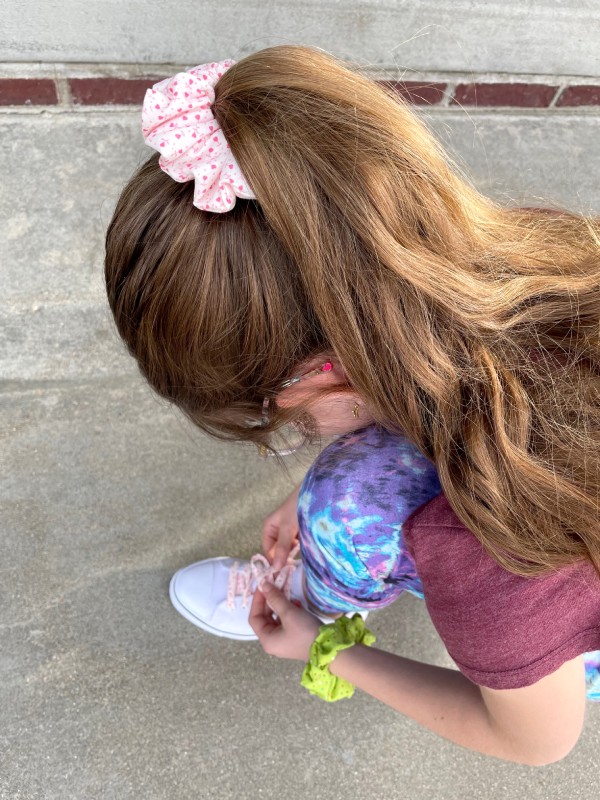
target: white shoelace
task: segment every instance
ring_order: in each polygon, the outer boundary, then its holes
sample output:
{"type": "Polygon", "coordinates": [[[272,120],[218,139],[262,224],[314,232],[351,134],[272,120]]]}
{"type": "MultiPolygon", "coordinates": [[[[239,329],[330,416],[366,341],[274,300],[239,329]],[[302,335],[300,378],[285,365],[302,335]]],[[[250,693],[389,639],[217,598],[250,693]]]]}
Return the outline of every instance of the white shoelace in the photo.
{"type": "Polygon", "coordinates": [[[289,554],[286,564],[279,571],[275,570],[264,555],[256,554],[240,570],[240,561],[235,561],[229,570],[227,604],[230,609],[235,609],[235,595],[242,594],[242,608],[246,607],[251,594],[253,593],[252,582],[256,580],[256,588],[260,588],[264,580],[268,579],[278,588],[282,590],[289,601],[291,595],[292,577],[295,570],[301,563],[301,559],[293,560],[301,547],[298,543],[289,554]]]}

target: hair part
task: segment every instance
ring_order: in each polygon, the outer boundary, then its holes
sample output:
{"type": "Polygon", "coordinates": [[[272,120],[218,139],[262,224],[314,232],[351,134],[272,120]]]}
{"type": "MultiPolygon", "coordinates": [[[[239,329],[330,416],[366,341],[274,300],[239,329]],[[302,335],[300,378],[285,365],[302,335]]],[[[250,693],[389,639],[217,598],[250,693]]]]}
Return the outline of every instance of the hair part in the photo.
{"type": "Polygon", "coordinates": [[[436,465],[442,488],[453,510],[499,564],[515,574],[532,577],[585,558],[600,576],[600,340],[600,218],[564,210],[505,208],[480,194],[408,104],[391,89],[362,75],[359,68],[314,47],[282,45],[255,52],[230,67],[216,84],[213,112],[257,200],[237,199],[233,210],[220,215],[193,207],[193,182],[177,183],[160,169],[156,153],[140,166],[122,191],[106,236],[105,268],[108,297],[119,333],[154,391],[176,405],[198,428],[219,439],[269,445],[269,433],[293,421],[302,425],[311,444],[320,438],[310,408],[324,396],[345,388],[360,394],[378,425],[406,436],[436,465]],[[301,407],[277,408],[267,428],[260,427],[263,396],[275,393],[279,383],[319,355],[337,357],[344,366],[347,382],[309,390],[301,407]]]}

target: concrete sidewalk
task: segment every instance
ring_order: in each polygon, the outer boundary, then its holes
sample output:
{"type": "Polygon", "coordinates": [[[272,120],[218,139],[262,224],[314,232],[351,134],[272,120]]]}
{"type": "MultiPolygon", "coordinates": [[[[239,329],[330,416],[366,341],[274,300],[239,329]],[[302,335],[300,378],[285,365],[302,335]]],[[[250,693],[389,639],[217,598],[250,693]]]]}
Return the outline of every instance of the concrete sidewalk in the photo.
{"type": "MultiPolygon", "coordinates": [[[[192,561],[226,554],[246,558],[259,551],[262,520],[293,487],[270,461],[259,461],[252,446],[226,445],[203,436],[147,388],[115,335],[102,284],[103,235],[119,192],[137,163],[151,152],[141,143],[138,109],[65,113],[13,113],[0,117],[4,179],[0,188],[2,289],[0,321],[5,339],[1,352],[2,507],[0,713],[0,797],[15,800],[189,800],[346,798],[408,797],[414,800],[590,798],[599,790],[600,704],[588,704],[587,726],[575,751],[563,762],[541,769],[505,763],[456,746],[359,691],[348,701],[326,705],[300,687],[301,664],[266,656],[260,645],[212,637],[186,622],[169,604],[168,583],[173,571],[192,561]]],[[[432,127],[471,168],[482,190],[508,202],[539,205],[542,195],[573,208],[589,205],[600,211],[598,185],[600,119],[597,115],[473,114],[445,110],[425,115],[432,127]]],[[[454,667],[420,600],[408,595],[368,619],[379,647],[419,661],[454,667]]],[[[309,464],[292,467],[298,482],[309,464]]]]}

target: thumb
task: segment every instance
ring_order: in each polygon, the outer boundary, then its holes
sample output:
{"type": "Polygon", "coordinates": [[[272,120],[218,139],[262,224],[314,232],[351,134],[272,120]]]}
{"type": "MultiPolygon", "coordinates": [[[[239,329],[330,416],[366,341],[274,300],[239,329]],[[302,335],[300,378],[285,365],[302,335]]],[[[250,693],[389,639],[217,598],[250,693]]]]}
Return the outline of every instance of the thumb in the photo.
{"type": "Polygon", "coordinates": [[[264,581],[262,585],[261,590],[266,598],[267,605],[281,618],[284,613],[286,613],[290,604],[282,591],[274,585],[268,581],[264,581]]]}

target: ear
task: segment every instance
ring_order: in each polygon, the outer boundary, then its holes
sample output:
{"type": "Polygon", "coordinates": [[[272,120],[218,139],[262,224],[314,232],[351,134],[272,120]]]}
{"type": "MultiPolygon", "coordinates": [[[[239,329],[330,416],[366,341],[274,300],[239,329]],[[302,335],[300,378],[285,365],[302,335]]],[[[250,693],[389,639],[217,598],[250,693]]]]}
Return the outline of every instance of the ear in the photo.
{"type": "Polygon", "coordinates": [[[343,382],[341,381],[349,382],[348,376],[346,371],[343,366],[341,361],[338,356],[334,354],[325,357],[332,363],[333,367],[332,372],[336,382],[343,382]]]}
{"type": "MultiPolygon", "coordinates": [[[[330,361],[333,365],[333,369],[318,376],[319,383],[322,385],[327,385],[344,379],[344,373],[340,371],[339,362],[328,353],[324,353],[318,354],[307,360],[296,365],[290,372],[290,374],[304,373],[322,366],[326,361],[330,361]]],[[[281,407],[287,407],[295,405],[302,397],[309,393],[309,389],[304,382],[300,382],[282,389],[278,394],[276,400],[277,405],[281,407]]]]}
{"type": "Polygon", "coordinates": [[[332,350],[327,350],[315,356],[301,366],[303,368],[298,367],[295,371],[307,371],[318,368],[324,363],[328,361],[332,364],[332,370],[324,373],[319,378],[320,382],[326,384],[330,382],[333,383],[348,381],[347,375],[338,356],[332,350]]]}

